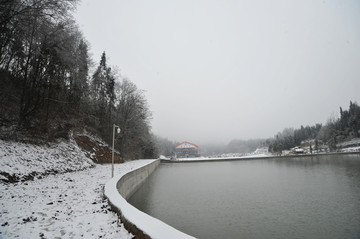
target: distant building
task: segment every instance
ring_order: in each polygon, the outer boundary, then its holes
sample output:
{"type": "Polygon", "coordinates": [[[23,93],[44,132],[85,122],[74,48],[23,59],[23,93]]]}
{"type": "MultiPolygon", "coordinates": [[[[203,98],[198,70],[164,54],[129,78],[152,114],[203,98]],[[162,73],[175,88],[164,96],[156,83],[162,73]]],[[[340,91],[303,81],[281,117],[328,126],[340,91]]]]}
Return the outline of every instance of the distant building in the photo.
{"type": "Polygon", "coordinates": [[[254,152],[254,154],[267,154],[268,152],[268,147],[263,147],[261,148],[257,148],[254,152]]]}
{"type": "Polygon", "coordinates": [[[282,151],[281,155],[284,156],[290,155],[292,152],[293,151],[287,150],[282,150],[282,151]]]}
{"type": "Polygon", "coordinates": [[[304,149],[303,149],[299,147],[295,147],[291,149],[292,152],[296,154],[301,154],[305,153],[304,149]]]}
{"type": "Polygon", "coordinates": [[[200,155],[200,148],[198,145],[185,141],[179,144],[180,145],[175,146],[175,151],[176,157],[180,158],[199,157],[200,155]]]}

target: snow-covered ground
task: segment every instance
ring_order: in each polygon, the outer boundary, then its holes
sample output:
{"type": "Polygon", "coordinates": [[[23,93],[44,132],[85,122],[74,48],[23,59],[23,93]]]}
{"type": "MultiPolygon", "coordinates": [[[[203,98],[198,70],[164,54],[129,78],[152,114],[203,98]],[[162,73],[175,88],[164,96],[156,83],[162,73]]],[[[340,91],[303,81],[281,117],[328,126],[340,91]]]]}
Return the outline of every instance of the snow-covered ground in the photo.
{"type": "Polygon", "coordinates": [[[341,152],[360,152],[360,146],[356,146],[354,147],[350,147],[341,149],[341,152]]]}
{"type": "MultiPolygon", "coordinates": [[[[41,146],[0,140],[0,173],[4,173],[0,178],[0,239],[7,238],[129,238],[133,237],[122,225],[116,213],[111,211],[109,206],[103,195],[104,184],[111,179],[111,165],[96,165],[89,160],[73,140],[49,144],[41,146]],[[10,176],[21,182],[13,183],[6,182],[10,176]],[[31,178],[35,180],[26,180],[31,178]]],[[[148,163],[150,160],[138,160],[115,165],[115,175],[130,171],[148,163]]]]}
{"type": "Polygon", "coordinates": [[[340,150],[342,152],[360,152],[360,138],[354,138],[354,139],[347,141],[341,143],[336,145],[340,150]]]}
{"type": "Polygon", "coordinates": [[[62,173],[66,172],[86,169],[95,165],[90,159],[86,157],[84,153],[76,144],[73,139],[69,142],[65,141],[60,141],[56,143],[49,143],[45,145],[37,145],[0,140],[0,180],[6,180],[10,178],[14,178],[18,181],[25,180],[28,176],[33,177],[46,175],[52,173],[62,173]]]}
{"type": "MultiPolygon", "coordinates": [[[[110,180],[111,172],[111,165],[98,165],[95,167],[81,171],[54,175],[50,175],[42,179],[11,184],[0,183],[0,238],[115,238],[132,238],[132,235],[124,228],[115,212],[111,212],[107,202],[103,196],[103,188],[105,183],[110,180]]],[[[118,165],[115,165],[115,175],[121,172],[129,171],[149,162],[148,160],[137,160],[118,165]]]]}

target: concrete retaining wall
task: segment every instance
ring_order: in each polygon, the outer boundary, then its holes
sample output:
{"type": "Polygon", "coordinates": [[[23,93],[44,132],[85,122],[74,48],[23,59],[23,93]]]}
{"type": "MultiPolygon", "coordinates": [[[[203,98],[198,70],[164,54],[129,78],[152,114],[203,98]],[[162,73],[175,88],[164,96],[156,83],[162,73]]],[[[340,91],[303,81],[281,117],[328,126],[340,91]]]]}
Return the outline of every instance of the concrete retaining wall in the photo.
{"type": "Polygon", "coordinates": [[[116,187],[120,194],[122,196],[127,200],[132,196],[143,183],[154,171],[158,166],[160,164],[160,160],[157,160],[145,166],[130,172],[126,174],[117,182],[117,186],[116,187]]]}
{"type": "Polygon", "coordinates": [[[107,198],[113,210],[117,212],[126,229],[136,236],[134,238],[157,239],[194,239],[194,237],[188,235],[153,217],[141,211],[134,207],[126,201],[142,184],[157,167],[160,163],[160,160],[156,160],[141,167],[115,177],[106,183],[104,193],[107,198]]]}

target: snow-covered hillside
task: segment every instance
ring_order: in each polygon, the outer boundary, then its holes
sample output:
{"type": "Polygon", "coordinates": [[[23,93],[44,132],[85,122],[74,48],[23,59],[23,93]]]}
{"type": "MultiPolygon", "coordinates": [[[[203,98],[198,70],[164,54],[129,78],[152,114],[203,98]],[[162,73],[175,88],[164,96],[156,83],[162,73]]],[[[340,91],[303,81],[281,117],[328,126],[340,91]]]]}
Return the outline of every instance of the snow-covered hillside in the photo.
{"type": "MultiPolygon", "coordinates": [[[[46,145],[37,145],[13,142],[0,140],[0,238],[127,238],[133,237],[122,225],[116,213],[111,211],[107,202],[104,198],[103,191],[104,184],[111,178],[111,164],[99,165],[94,163],[86,157],[84,152],[77,146],[74,140],[55,143],[50,143],[46,145]]],[[[115,175],[132,169],[148,163],[148,160],[138,160],[115,165],[115,175]]]]}
{"type": "Polygon", "coordinates": [[[69,141],[71,142],[62,141],[55,143],[49,143],[45,145],[37,145],[0,140],[0,180],[13,182],[16,181],[22,181],[36,177],[41,177],[48,174],[55,173],[63,173],[73,171],[82,170],[94,166],[94,164],[90,159],[86,157],[84,153],[76,144],[74,140],[69,141]]]}

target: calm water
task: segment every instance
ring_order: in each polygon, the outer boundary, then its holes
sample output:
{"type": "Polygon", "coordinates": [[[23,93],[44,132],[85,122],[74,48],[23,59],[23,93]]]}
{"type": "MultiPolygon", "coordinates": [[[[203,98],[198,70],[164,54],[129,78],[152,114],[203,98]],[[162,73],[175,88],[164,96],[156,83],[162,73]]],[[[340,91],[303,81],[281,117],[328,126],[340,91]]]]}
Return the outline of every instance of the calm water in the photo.
{"type": "Polygon", "coordinates": [[[213,238],[219,239],[224,238],[327,238],[360,238],[360,155],[346,155],[344,156],[323,156],[287,159],[281,158],[275,159],[222,162],[189,163],[175,164],[161,164],[151,177],[129,201],[133,205],[139,209],[171,225],[176,228],[193,236],[204,239],[213,238]]]}

